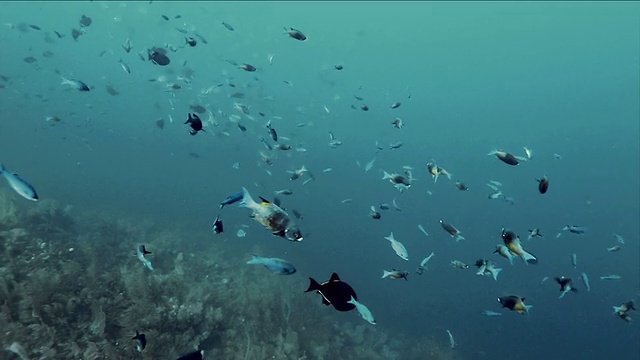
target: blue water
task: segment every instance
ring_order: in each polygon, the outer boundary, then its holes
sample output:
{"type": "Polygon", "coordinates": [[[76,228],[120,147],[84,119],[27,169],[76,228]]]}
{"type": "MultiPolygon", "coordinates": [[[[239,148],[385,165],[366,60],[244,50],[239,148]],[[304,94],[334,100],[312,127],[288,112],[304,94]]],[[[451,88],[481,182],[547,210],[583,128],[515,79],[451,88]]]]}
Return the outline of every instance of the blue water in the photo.
{"type": "MultiPolygon", "coordinates": [[[[274,191],[289,187],[295,194],[281,197],[284,208],[300,210],[305,241],[297,245],[274,237],[249,217],[249,210],[230,206],[222,211],[226,234],[218,239],[236,256],[246,258],[255,244],[295,264],[298,278],[325,281],[333,271],[352,285],[384,331],[408,340],[428,335],[448,347],[447,328],[456,336],[455,358],[493,358],[636,359],[640,340],[636,311],[629,314],[635,320],[627,324],[613,315],[611,306],[639,297],[640,137],[639,116],[640,12],[637,3],[260,3],[81,2],[75,3],[3,3],[0,15],[0,74],[9,78],[0,82],[0,162],[31,181],[42,197],[73,205],[76,211],[96,211],[155,221],[166,226],[208,232],[222,199],[246,186],[253,195],[272,199],[274,191]],[[517,258],[513,265],[492,254],[503,226],[514,230],[541,262],[527,266],[517,258]],[[274,150],[273,167],[264,166],[259,157],[269,118],[283,140],[295,148],[287,152],[274,150]],[[205,122],[205,132],[190,137],[185,122],[190,104],[201,104],[211,111],[218,126],[205,122]],[[471,264],[485,256],[504,269],[496,281],[448,265],[455,259],[471,264]],[[503,310],[502,317],[483,317],[482,310],[501,311],[496,297],[513,294],[523,297],[534,308],[525,316],[503,310]],[[140,60],[136,52],[167,44],[177,47],[167,68],[140,60]],[[401,172],[404,165],[413,166],[414,184],[402,194],[382,177],[382,171],[401,172]],[[486,154],[499,148],[524,157],[523,145],[533,149],[533,158],[513,168],[486,154]],[[553,276],[571,276],[580,291],[560,299],[553,276]],[[380,221],[369,218],[369,207],[395,199],[404,211],[384,210],[380,221]],[[409,249],[408,263],[397,257],[384,237],[391,233],[409,249]],[[487,199],[492,190],[485,185],[490,179],[503,182],[502,191],[516,203],[487,199]],[[96,88],[84,94],[60,84],[60,75],[81,80],[96,88]],[[453,174],[452,181],[442,176],[434,183],[424,165],[431,160],[453,174]],[[439,227],[439,218],[456,225],[467,239],[457,243],[439,227]],[[409,281],[380,279],[383,269],[409,269],[409,281]],[[184,36],[176,27],[201,35],[209,43],[184,48],[184,36]],[[302,186],[307,176],[292,182],[288,172],[305,165],[317,179],[302,186]],[[83,13],[94,21],[75,42],[70,34],[83,13]],[[302,43],[283,34],[282,26],[300,29],[309,38],[302,43]],[[557,234],[567,224],[589,227],[585,235],[557,234]],[[547,174],[551,182],[548,194],[539,195],[535,179],[547,174]],[[424,275],[414,273],[422,257],[436,253],[424,275]],[[163,75],[183,88],[171,91],[162,83],[148,81],[163,75]],[[606,252],[615,243],[614,231],[627,240],[620,252],[606,252]],[[226,60],[256,65],[256,73],[244,72],[226,60]],[[527,229],[540,228],[545,237],[526,242],[527,229]],[[234,108],[234,101],[249,106],[254,121],[234,108]],[[228,118],[237,114],[248,131],[242,134],[228,118]],[[587,292],[578,277],[584,270],[590,277],[592,290],[587,292]],[[335,149],[328,146],[330,130],[343,144],[335,149]],[[621,281],[600,281],[599,275],[621,274],[621,281]],[[248,225],[246,238],[234,237],[241,224],[248,225]],[[177,78],[188,68],[194,72],[188,83],[177,78]],[[120,46],[130,37],[134,49],[128,54],[120,46]],[[458,179],[471,189],[462,193],[453,186],[458,179]],[[405,127],[395,130],[390,123],[399,116],[405,127]],[[131,75],[120,69],[119,58],[131,67],[131,75]],[[113,97],[105,90],[108,83],[121,93],[113,97]],[[375,166],[365,174],[364,164],[376,157],[375,166]],[[388,143],[403,142],[400,149],[389,150],[388,143]],[[571,253],[577,253],[578,267],[571,266],[571,253]],[[229,98],[234,92],[244,92],[245,99],[229,98]],[[154,126],[157,119],[165,119],[164,130],[154,126]],[[422,235],[416,225],[422,224],[431,236],[422,235]],[[223,28],[221,20],[233,25],[235,32],[223,28]],[[47,116],[59,116],[60,122],[45,122],[47,116]],[[38,59],[31,64],[22,60],[29,55],[38,59]],[[397,100],[403,104],[395,110],[388,107],[397,100]],[[202,90],[221,84],[205,96],[202,90]],[[376,154],[376,140],[385,149],[376,154]],[[42,31],[23,26],[36,24],[42,31]]],[[[309,305],[327,313],[318,296],[307,294],[309,305]]],[[[359,321],[354,314],[338,314],[337,321],[359,321]]]]}

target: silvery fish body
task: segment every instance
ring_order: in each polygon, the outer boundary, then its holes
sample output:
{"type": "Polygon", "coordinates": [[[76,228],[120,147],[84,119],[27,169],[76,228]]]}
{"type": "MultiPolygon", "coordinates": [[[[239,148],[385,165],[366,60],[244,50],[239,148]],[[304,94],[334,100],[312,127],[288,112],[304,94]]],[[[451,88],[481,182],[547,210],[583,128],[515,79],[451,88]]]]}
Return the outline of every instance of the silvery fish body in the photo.
{"type": "Polygon", "coordinates": [[[0,163],[0,175],[3,175],[9,184],[18,194],[27,199],[33,201],[37,201],[39,198],[37,193],[34,187],[25,180],[18,175],[10,172],[0,163]]]}
{"type": "Polygon", "coordinates": [[[389,240],[393,249],[399,257],[403,259],[408,261],[408,253],[406,249],[403,244],[396,240],[394,238],[393,232],[388,236],[384,238],[388,240],[389,240]]]}
{"type": "Polygon", "coordinates": [[[262,265],[270,271],[276,274],[283,275],[288,275],[296,273],[296,268],[290,263],[284,260],[277,258],[271,258],[261,257],[256,255],[252,255],[252,259],[247,262],[247,264],[253,264],[262,265]]]}
{"type": "Polygon", "coordinates": [[[356,300],[351,295],[351,299],[347,302],[354,305],[356,309],[362,318],[368,322],[374,325],[376,324],[376,322],[372,314],[368,308],[367,307],[356,300]]]}

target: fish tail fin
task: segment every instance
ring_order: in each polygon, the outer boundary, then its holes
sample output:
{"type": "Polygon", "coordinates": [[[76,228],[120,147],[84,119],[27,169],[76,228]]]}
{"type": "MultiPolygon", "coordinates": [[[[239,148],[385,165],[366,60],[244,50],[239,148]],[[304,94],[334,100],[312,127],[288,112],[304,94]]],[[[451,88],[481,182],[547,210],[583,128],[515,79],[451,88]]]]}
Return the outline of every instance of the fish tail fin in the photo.
{"type": "Polygon", "coordinates": [[[62,85],[68,84],[72,84],[72,82],[68,79],[63,76],[61,76],[62,81],[61,84],[62,85]]]}
{"type": "Polygon", "coordinates": [[[252,209],[254,209],[259,208],[259,204],[253,199],[248,190],[244,187],[242,189],[243,193],[243,197],[238,206],[241,207],[246,207],[252,209]]]}
{"type": "Polygon", "coordinates": [[[382,180],[384,180],[392,178],[392,175],[383,170],[383,176],[382,180]]]}
{"type": "Polygon", "coordinates": [[[616,314],[620,313],[623,309],[623,307],[621,306],[613,306],[614,312],[614,314],[616,314]]]}
{"type": "Polygon", "coordinates": [[[503,269],[501,268],[495,268],[493,273],[492,274],[495,281],[497,281],[497,278],[499,274],[503,269]]]}
{"type": "Polygon", "coordinates": [[[355,300],[353,296],[354,295],[351,295],[350,300],[347,301],[347,303],[354,304],[355,306],[355,300]]]}
{"type": "Polygon", "coordinates": [[[308,289],[304,292],[307,292],[319,290],[321,285],[315,280],[313,278],[309,277],[310,283],[308,289]]]}
{"type": "Polygon", "coordinates": [[[261,258],[259,256],[252,254],[252,259],[247,262],[247,264],[260,264],[260,262],[261,258]]]}
{"type": "Polygon", "coordinates": [[[494,155],[498,152],[498,150],[494,148],[494,149],[490,151],[487,155],[487,156],[491,156],[494,155]]]}
{"type": "Polygon", "coordinates": [[[392,273],[386,270],[383,270],[383,274],[381,278],[385,278],[391,275],[392,273]]]}
{"type": "Polygon", "coordinates": [[[527,313],[532,309],[533,305],[524,305],[523,308],[524,308],[524,312],[528,312],[527,313]]]}
{"type": "Polygon", "coordinates": [[[461,240],[465,240],[466,239],[462,236],[458,234],[455,239],[456,239],[456,243],[457,242],[461,240]]]}
{"type": "Polygon", "coordinates": [[[537,264],[538,260],[538,258],[534,255],[524,250],[523,251],[521,257],[527,264],[537,264]]]}

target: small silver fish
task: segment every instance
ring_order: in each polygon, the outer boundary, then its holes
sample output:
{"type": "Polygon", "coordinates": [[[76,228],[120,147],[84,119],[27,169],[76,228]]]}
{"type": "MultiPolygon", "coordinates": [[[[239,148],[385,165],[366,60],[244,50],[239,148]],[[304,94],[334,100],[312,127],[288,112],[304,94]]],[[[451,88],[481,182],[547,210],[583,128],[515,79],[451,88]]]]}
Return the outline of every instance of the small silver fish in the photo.
{"type": "Polygon", "coordinates": [[[586,273],[584,272],[582,272],[581,275],[581,279],[583,282],[588,292],[589,290],[590,292],[590,284],[589,279],[586,273]]]}
{"type": "Polygon", "coordinates": [[[0,166],[0,175],[3,175],[11,187],[18,194],[26,199],[33,201],[38,201],[39,197],[34,187],[28,182],[17,174],[12,173],[5,168],[1,163],[0,166]]]}
{"type": "Polygon", "coordinates": [[[600,279],[603,280],[620,280],[621,278],[621,276],[617,275],[613,274],[615,275],[611,275],[601,276],[600,279]]]}
{"type": "Polygon", "coordinates": [[[402,243],[398,241],[394,238],[393,232],[391,232],[389,236],[385,237],[386,240],[390,241],[392,247],[396,254],[401,258],[408,261],[408,253],[406,249],[402,243]]]}
{"type": "Polygon", "coordinates": [[[68,85],[77,90],[86,92],[90,91],[90,87],[83,82],[79,80],[72,79],[68,79],[64,77],[60,77],[62,78],[62,85],[68,85]]]}
{"type": "Polygon", "coordinates": [[[154,269],[150,261],[144,256],[152,253],[148,251],[147,251],[144,244],[143,246],[142,244],[137,247],[136,251],[136,255],[139,260],[143,263],[143,265],[151,271],[155,270],[154,269]]]}

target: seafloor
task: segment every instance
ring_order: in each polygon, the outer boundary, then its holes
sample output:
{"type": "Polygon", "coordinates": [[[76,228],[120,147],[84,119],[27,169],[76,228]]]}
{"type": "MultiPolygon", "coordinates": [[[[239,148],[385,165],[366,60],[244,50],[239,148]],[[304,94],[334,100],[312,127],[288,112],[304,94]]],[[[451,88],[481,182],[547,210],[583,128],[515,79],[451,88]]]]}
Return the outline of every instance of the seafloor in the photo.
{"type": "Polygon", "coordinates": [[[0,359],[173,359],[196,349],[205,349],[207,359],[451,359],[454,352],[430,338],[410,337],[385,332],[380,325],[374,326],[357,317],[345,319],[321,304],[317,295],[303,294],[309,282],[303,277],[264,276],[264,270],[251,266],[239,266],[241,257],[249,258],[248,254],[230,254],[223,243],[194,233],[135,218],[121,218],[84,211],[80,214],[70,207],[52,201],[26,202],[4,188],[0,195],[0,359]],[[154,270],[149,272],[136,258],[135,249],[138,244],[149,243],[151,238],[154,270]],[[137,330],[146,334],[148,344],[142,353],[136,352],[132,337],[137,330]]]}

